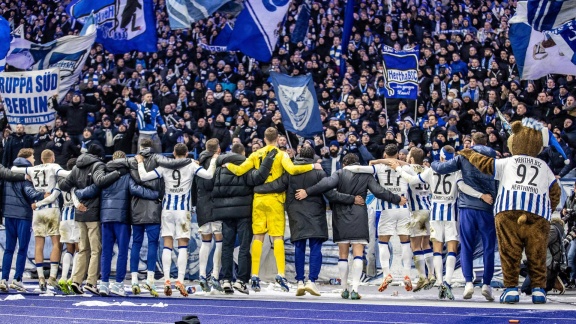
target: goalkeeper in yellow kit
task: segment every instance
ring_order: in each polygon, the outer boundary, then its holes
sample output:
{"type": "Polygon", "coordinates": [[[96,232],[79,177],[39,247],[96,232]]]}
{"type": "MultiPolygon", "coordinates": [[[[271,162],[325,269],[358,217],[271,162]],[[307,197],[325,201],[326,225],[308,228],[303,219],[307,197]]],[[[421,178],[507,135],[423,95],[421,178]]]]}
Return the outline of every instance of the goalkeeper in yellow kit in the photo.
{"type": "MultiPolygon", "coordinates": [[[[281,193],[254,194],[252,226],[254,237],[251,249],[252,263],[252,287],[254,291],[260,291],[260,279],[258,277],[264,237],[267,232],[273,241],[274,254],[276,261],[278,274],[275,278],[285,292],[289,290],[287,281],[285,277],[285,252],[283,239],[285,227],[285,214],[284,210],[285,192],[281,193]]],[[[254,152],[241,165],[227,164],[223,165],[231,172],[237,176],[241,176],[253,168],[259,168],[266,155],[272,150],[278,150],[277,146],[278,130],[271,127],[265,130],[265,140],[266,146],[254,152]]],[[[321,169],[320,164],[299,165],[297,166],[293,164],[287,153],[283,152],[279,152],[276,156],[266,183],[274,181],[282,176],[285,171],[292,175],[298,175],[313,170],[314,168],[321,169]]]]}

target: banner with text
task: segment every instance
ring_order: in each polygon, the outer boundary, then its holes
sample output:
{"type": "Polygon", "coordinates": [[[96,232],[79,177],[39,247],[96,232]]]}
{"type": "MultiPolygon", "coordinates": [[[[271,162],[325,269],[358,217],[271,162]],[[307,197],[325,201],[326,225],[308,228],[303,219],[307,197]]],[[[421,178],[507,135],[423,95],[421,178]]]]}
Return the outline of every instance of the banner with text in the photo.
{"type": "Polygon", "coordinates": [[[51,97],[58,93],[60,80],[59,75],[60,72],[59,67],[45,70],[24,72],[5,72],[0,74],[0,94],[3,98],[5,111],[7,115],[8,121],[11,125],[24,124],[26,133],[30,134],[34,134],[38,133],[39,126],[46,125],[53,125],[55,117],[55,111],[52,106],[52,102],[51,97]]]}
{"type": "Polygon", "coordinates": [[[418,93],[418,70],[419,50],[418,46],[409,50],[398,51],[393,48],[385,45],[382,50],[383,52],[383,60],[385,87],[382,94],[387,98],[412,99],[417,99],[418,93]]]}

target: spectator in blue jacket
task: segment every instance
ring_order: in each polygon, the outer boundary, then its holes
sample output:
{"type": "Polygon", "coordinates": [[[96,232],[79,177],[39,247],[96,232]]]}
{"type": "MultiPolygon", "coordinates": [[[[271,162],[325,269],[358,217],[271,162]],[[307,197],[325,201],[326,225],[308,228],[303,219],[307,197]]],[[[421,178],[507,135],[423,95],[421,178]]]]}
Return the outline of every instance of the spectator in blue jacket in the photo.
{"type": "MultiPolygon", "coordinates": [[[[131,177],[128,171],[130,166],[123,151],[116,151],[113,155],[113,160],[107,163],[107,172],[118,171],[125,168],[126,173],[115,182],[108,187],[102,189],[101,196],[100,214],[102,227],[101,282],[98,288],[101,296],[108,296],[110,293],[121,296],[125,296],[123,282],[126,275],[129,243],[131,235],[130,220],[129,215],[132,195],[133,196],[149,200],[157,200],[159,196],[158,191],[151,190],[138,185],[131,177]],[[114,243],[118,243],[118,254],[116,268],[116,281],[110,288],[109,281],[114,243]]],[[[99,189],[96,185],[92,185],[84,189],[74,191],[79,199],[89,198],[98,195],[99,189]]]]}
{"type": "MultiPolygon", "coordinates": [[[[496,241],[496,234],[492,203],[496,195],[496,182],[493,178],[482,173],[466,160],[459,155],[445,163],[433,162],[431,166],[434,171],[440,174],[446,174],[461,170],[464,177],[460,180],[481,194],[472,197],[459,191],[458,204],[459,223],[460,229],[461,258],[462,269],[466,282],[464,293],[464,299],[470,299],[474,293],[473,278],[473,256],[476,245],[476,239],[478,234],[482,236],[484,272],[483,277],[482,295],[489,301],[494,300],[490,286],[494,272],[494,257],[496,241]]],[[[487,137],[485,133],[477,132],[472,135],[472,149],[477,152],[495,159],[497,152],[487,146],[487,137]]]]}
{"type": "MultiPolygon", "coordinates": [[[[23,287],[22,278],[26,261],[29,241],[31,236],[32,218],[32,209],[31,205],[36,201],[44,199],[45,194],[35,190],[31,182],[25,180],[24,175],[19,175],[15,174],[1,166],[0,171],[0,179],[4,179],[4,194],[2,203],[4,210],[3,214],[6,231],[6,236],[5,249],[2,264],[2,279],[0,283],[0,291],[8,292],[8,282],[17,240],[18,242],[18,254],[16,264],[16,271],[9,288],[22,292],[27,290],[23,287]]],[[[13,163],[14,166],[23,167],[31,167],[34,163],[34,153],[33,149],[21,149],[13,163]]]]}
{"type": "Polygon", "coordinates": [[[130,101],[129,95],[131,91],[126,88],[121,92],[126,102],[127,107],[136,112],[138,129],[139,130],[138,147],[140,147],[140,142],[146,138],[151,139],[153,143],[153,148],[155,153],[162,153],[162,142],[157,130],[158,126],[162,126],[163,133],[167,133],[167,128],[160,111],[157,105],[153,103],[153,98],[151,93],[147,93],[142,96],[143,101],[142,104],[136,104],[130,101]]]}
{"type": "Polygon", "coordinates": [[[453,53],[452,56],[452,62],[450,65],[451,70],[452,74],[457,74],[459,73],[464,76],[468,74],[468,68],[467,64],[460,59],[460,55],[457,53],[453,53]]]}

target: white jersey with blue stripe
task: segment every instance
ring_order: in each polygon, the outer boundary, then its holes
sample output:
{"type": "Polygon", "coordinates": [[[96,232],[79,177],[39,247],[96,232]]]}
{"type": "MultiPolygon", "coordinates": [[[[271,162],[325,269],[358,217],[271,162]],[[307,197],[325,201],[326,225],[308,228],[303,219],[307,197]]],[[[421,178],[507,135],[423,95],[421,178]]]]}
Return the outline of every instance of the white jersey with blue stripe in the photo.
{"type": "MultiPolygon", "coordinates": [[[[415,174],[411,168],[407,165],[403,166],[401,171],[399,172],[386,165],[382,164],[378,164],[373,166],[374,172],[377,176],[380,185],[391,192],[398,195],[406,197],[408,196],[408,185],[407,181],[403,178],[401,176],[402,171],[406,172],[406,173],[411,175],[415,174]]],[[[402,206],[390,202],[382,201],[382,206],[383,210],[392,209],[409,209],[408,203],[402,206]]]]}
{"type": "Polygon", "coordinates": [[[461,177],[461,171],[442,175],[433,171],[430,167],[418,175],[418,177],[422,183],[428,183],[430,186],[431,198],[430,200],[431,206],[430,221],[457,221],[457,201],[458,191],[457,182],[461,177]]]}
{"type": "Polygon", "coordinates": [[[535,157],[525,156],[515,156],[508,158],[494,160],[494,179],[499,181],[499,185],[498,192],[494,206],[494,210],[495,214],[503,211],[514,210],[520,210],[536,214],[550,221],[552,213],[551,203],[549,197],[549,188],[557,181],[553,173],[544,161],[535,157]]]}
{"type": "Polygon", "coordinates": [[[62,192],[63,198],[63,207],[61,215],[61,221],[74,220],[75,218],[75,210],[74,203],[71,192],[62,192]]]}
{"type": "MultiPolygon", "coordinates": [[[[37,191],[50,193],[57,188],[57,182],[58,172],[65,170],[59,165],[55,163],[47,163],[39,165],[25,168],[25,173],[31,177],[33,186],[37,191]]],[[[52,203],[44,206],[43,208],[59,208],[58,199],[55,199],[52,203]]]]}
{"type": "Polygon", "coordinates": [[[159,176],[163,178],[165,183],[165,195],[163,199],[163,210],[186,211],[191,211],[191,190],[193,179],[197,172],[204,169],[196,163],[194,162],[179,169],[170,169],[162,167],[159,167],[155,169],[159,176]]]}
{"type": "MultiPolygon", "coordinates": [[[[411,210],[412,211],[427,210],[431,210],[430,197],[430,184],[420,182],[416,184],[409,184],[408,191],[408,200],[411,210]]],[[[414,172],[415,174],[419,174],[425,171],[426,168],[421,165],[413,164],[409,166],[414,172]]]]}

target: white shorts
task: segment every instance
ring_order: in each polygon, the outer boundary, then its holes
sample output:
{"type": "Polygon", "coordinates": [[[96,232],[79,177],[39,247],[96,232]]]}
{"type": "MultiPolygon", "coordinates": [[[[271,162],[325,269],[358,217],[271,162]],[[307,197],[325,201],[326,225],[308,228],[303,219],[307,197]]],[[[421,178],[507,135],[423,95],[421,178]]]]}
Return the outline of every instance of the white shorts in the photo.
{"type": "Polygon", "coordinates": [[[399,235],[410,235],[410,213],[409,209],[405,208],[400,208],[398,209],[392,209],[382,210],[379,221],[378,226],[378,236],[391,236],[396,234],[399,235]]]}
{"type": "Polygon", "coordinates": [[[432,241],[440,242],[459,241],[458,222],[454,221],[430,221],[430,237],[432,241]]]}
{"type": "Polygon", "coordinates": [[[337,244],[357,244],[368,245],[368,241],[364,240],[341,240],[343,241],[334,242],[337,244]]]}
{"type": "Polygon", "coordinates": [[[80,230],[76,221],[74,220],[62,220],[60,223],[59,229],[61,237],[60,240],[61,243],[78,243],[80,235],[80,230]]]}
{"type": "Polygon", "coordinates": [[[411,232],[410,236],[413,237],[430,236],[430,223],[429,219],[430,211],[428,210],[416,210],[411,213],[411,232]]]}
{"type": "Polygon", "coordinates": [[[161,217],[161,237],[171,237],[174,239],[191,239],[191,213],[188,211],[181,211],[163,210],[161,217]]]}
{"type": "Polygon", "coordinates": [[[35,237],[42,237],[55,236],[60,235],[59,232],[60,212],[59,208],[46,208],[33,211],[33,218],[32,225],[33,233],[35,237]]]}
{"type": "Polygon", "coordinates": [[[222,221],[213,221],[215,222],[210,222],[206,223],[200,227],[199,228],[198,232],[202,235],[213,234],[221,234],[222,232],[222,221]]]}

